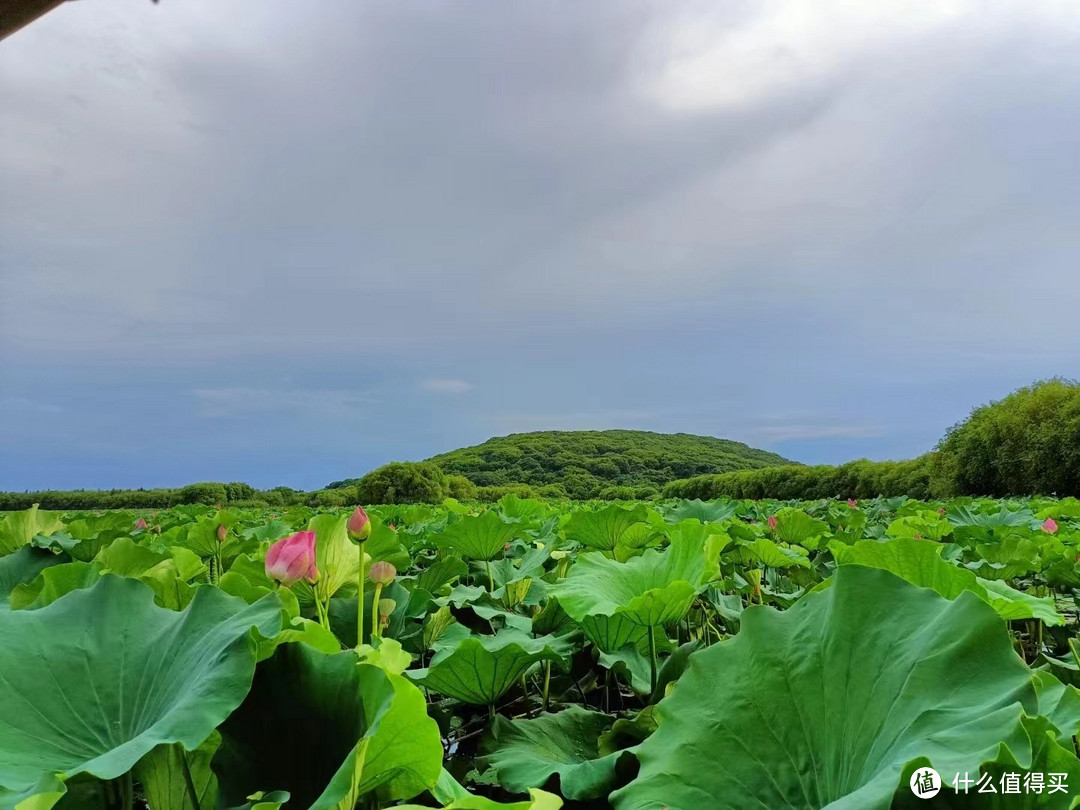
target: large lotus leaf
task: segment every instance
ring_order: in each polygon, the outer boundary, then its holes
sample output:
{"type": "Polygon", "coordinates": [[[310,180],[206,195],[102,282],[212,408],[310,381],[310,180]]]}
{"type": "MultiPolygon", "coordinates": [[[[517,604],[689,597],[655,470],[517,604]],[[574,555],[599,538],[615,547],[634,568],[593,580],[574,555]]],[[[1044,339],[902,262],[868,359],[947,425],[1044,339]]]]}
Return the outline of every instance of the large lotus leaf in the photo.
{"type": "Polygon", "coordinates": [[[797,567],[810,568],[810,563],[805,550],[797,546],[793,547],[780,545],[765,537],[756,537],[753,541],[742,546],[738,549],[740,558],[746,562],[755,562],[759,565],[775,569],[781,569],[797,567]]]}
{"type": "Polygon", "coordinates": [[[678,523],[684,520],[693,519],[703,523],[720,522],[733,517],[738,513],[739,505],[738,501],[720,499],[704,502],[699,499],[693,500],[684,500],[665,511],[664,520],[669,523],[678,523]]]}
{"type": "Polygon", "coordinates": [[[194,751],[187,752],[177,745],[159,745],[141,759],[135,767],[134,777],[141,785],[151,810],[199,810],[215,806],[218,788],[217,779],[211,768],[211,760],[220,743],[220,735],[215,732],[194,751]],[[198,805],[191,801],[191,792],[187,781],[189,776],[197,799],[198,805]]]}
{"type": "Polygon", "coordinates": [[[360,788],[361,794],[377,788],[379,801],[407,799],[433,787],[440,773],[443,759],[443,748],[438,724],[428,716],[426,696],[415,684],[401,674],[390,671],[388,675],[394,690],[393,700],[367,749],[360,788]]]}
{"type": "Polygon", "coordinates": [[[816,548],[819,544],[821,538],[831,532],[827,523],[813,518],[801,510],[789,507],[780,510],[775,514],[777,525],[775,531],[776,537],[783,542],[790,544],[797,544],[809,548],[816,548]]]}
{"type": "Polygon", "coordinates": [[[228,529],[237,524],[240,518],[239,511],[232,509],[223,509],[210,516],[199,519],[192,525],[186,527],[187,530],[179,544],[193,551],[203,558],[215,556],[225,549],[237,544],[237,538],[232,532],[228,533],[223,543],[218,540],[218,526],[224,526],[228,529]]]}
{"type": "Polygon", "coordinates": [[[435,594],[445,586],[467,575],[470,567],[458,556],[452,555],[441,560],[437,560],[418,574],[416,578],[416,588],[435,594]]]}
{"type": "Polygon", "coordinates": [[[489,561],[503,555],[506,546],[521,530],[520,524],[507,522],[495,510],[488,510],[478,515],[465,515],[456,523],[448,524],[442,532],[434,536],[434,542],[441,547],[454,549],[466,558],[484,561],[489,561]]]}
{"type": "Polygon", "coordinates": [[[840,565],[852,564],[887,570],[918,586],[930,588],[950,600],[968,590],[995,608],[1002,617],[1008,619],[1026,619],[1037,618],[1049,625],[1064,624],[1064,618],[1056,610],[1051,598],[1036,597],[1017,590],[1000,581],[981,580],[970,571],[956,566],[941,558],[942,545],[933,541],[898,538],[887,542],[861,541],[849,546],[839,543],[832,543],[829,548],[840,565]]]}
{"type": "Polygon", "coordinates": [[[34,609],[44,607],[56,601],[63,596],[71,592],[92,587],[101,577],[101,565],[96,563],[70,562],[49,567],[42,571],[40,575],[30,582],[19,585],[14,588],[9,599],[11,609],[34,609]]]}
{"type": "Polygon", "coordinates": [[[1039,714],[1047,717],[1059,729],[1059,741],[1071,741],[1072,737],[1080,734],[1080,690],[1069,684],[1063,683],[1048,671],[1035,672],[1035,684],[1039,700],[1039,714]]]}
{"type": "Polygon", "coordinates": [[[48,535],[64,528],[59,513],[41,511],[36,504],[27,510],[9,513],[0,520],[0,557],[10,554],[19,548],[30,543],[37,534],[48,535]]]}
{"type": "Polygon", "coordinates": [[[692,654],[687,671],[657,709],[659,729],[637,748],[641,769],[637,779],[611,797],[616,810],[768,807],[772,810],[829,808],[833,810],[886,810],[909,764],[930,764],[943,774],[975,772],[1005,745],[1023,765],[1031,761],[1031,740],[1021,721],[1038,706],[1031,673],[1015,653],[1005,625],[989,606],[968,592],[950,601],[883,571],[847,565],[838,570],[831,588],[811,593],[784,612],[757,606],[743,612],[741,632],[733,639],[692,654]]]}
{"type": "Polygon", "coordinates": [[[0,784],[17,793],[27,789],[49,772],[72,776],[84,772],[107,780],[124,774],[157,745],[177,742],[189,750],[195,750],[244,698],[256,666],[253,631],[272,637],[280,627],[280,603],[272,596],[250,606],[213,588],[200,588],[187,610],[177,612],[156,607],[151,589],[139,582],[110,575],[101,578],[91,589],[75,591],[41,610],[0,612],[0,671],[4,686],[0,691],[0,784]]]}
{"type": "MultiPolygon", "coordinates": [[[[960,810],[1064,810],[1077,807],[1080,802],[1072,795],[1080,781],[1080,762],[1074,753],[1072,740],[1068,740],[1064,746],[1055,739],[1056,732],[1048,717],[1023,717],[1021,721],[1030,741],[1032,751],[1030,761],[1020,762],[1007,747],[1002,749],[996,759],[981,766],[980,773],[989,777],[989,782],[996,792],[989,792],[971,784],[966,795],[962,791],[958,794],[951,788],[958,774],[942,774],[942,790],[937,799],[945,798],[943,806],[960,810]],[[1051,793],[1046,789],[1039,793],[1024,788],[1027,773],[1041,774],[1046,782],[1050,773],[1063,775],[1067,790],[1051,793]],[[1019,783],[1020,793],[1004,794],[1002,781],[1005,774],[1011,774],[1019,783]]],[[[910,799],[903,806],[909,810],[935,805],[910,799]]]]}
{"type": "Polygon", "coordinates": [[[395,697],[390,677],[380,668],[359,662],[352,651],[328,655],[303,644],[282,644],[273,657],[259,664],[249,695],[221,727],[222,743],[213,762],[226,803],[239,803],[256,789],[271,787],[289,792],[296,807],[311,810],[332,810],[338,803],[359,795],[356,783],[363,778],[363,756],[395,697]]]}
{"type": "Polygon", "coordinates": [[[953,526],[945,517],[934,512],[923,511],[918,514],[899,518],[890,523],[886,530],[887,537],[895,538],[907,538],[939,541],[953,532],[953,526]]]}
{"type": "Polygon", "coordinates": [[[372,529],[370,535],[364,544],[364,549],[372,562],[383,561],[391,562],[400,573],[406,571],[412,563],[409,553],[399,539],[397,531],[384,523],[381,519],[372,516],[371,521],[372,529]]]}
{"type": "Polygon", "coordinates": [[[15,552],[0,558],[0,610],[10,609],[10,596],[13,590],[20,585],[31,583],[44,569],[63,563],[66,558],[49,551],[27,546],[23,546],[15,552]]]}
{"type": "MultiPolygon", "coordinates": [[[[443,769],[432,792],[437,801],[443,803],[443,810],[558,810],[564,804],[559,797],[538,789],[529,789],[530,800],[510,803],[502,803],[483,797],[473,795],[457,782],[449,772],[443,769]]],[[[420,805],[400,805],[397,810],[430,810],[420,805]]]]}
{"type": "Polygon", "coordinates": [[[614,550],[621,537],[630,527],[648,521],[649,509],[640,504],[629,509],[616,505],[611,505],[599,510],[582,510],[573,513],[565,524],[565,533],[567,537],[589,548],[610,552],[614,550]]]}
{"type": "Polygon", "coordinates": [[[520,520],[527,522],[536,518],[541,518],[553,511],[550,506],[542,501],[521,498],[513,493],[508,493],[496,502],[505,517],[520,520]]]}
{"type": "Polygon", "coordinates": [[[627,752],[617,752],[604,756],[599,753],[599,736],[611,727],[613,720],[610,716],[572,706],[556,714],[543,713],[534,719],[510,721],[500,715],[496,718],[481,761],[494,770],[499,784],[511,792],[524,793],[530,788],[543,787],[554,774],[559,776],[559,793],[564,797],[573,800],[606,796],[614,785],[616,763],[627,752]]]}
{"type": "Polygon", "coordinates": [[[613,652],[643,634],[646,627],[663,625],[681,619],[689,609],[696,595],[716,573],[719,550],[729,539],[724,535],[709,535],[707,526],[688,520],[686,531],[673,535],[671,546],[663,552],[649,549],[639,556],[622,563],[592,552],[580,555],[565,577],[550,588],[562,607],[602,651],[613,652]]]}
{"type": "Polygon", "coordinates": [[[410,677],[440,694],[474,705],[491,705],[509,689],[534,664],[543,660],[560,662],[571,652],[571,645],[565,638],[550,636],[535,638],[512,628],[503,629],[493,636],[460,636],[458,632],[467,632],[459,625],[452,625],[436,643],[436,652],[427,668],[408,672],[410,677]]]}

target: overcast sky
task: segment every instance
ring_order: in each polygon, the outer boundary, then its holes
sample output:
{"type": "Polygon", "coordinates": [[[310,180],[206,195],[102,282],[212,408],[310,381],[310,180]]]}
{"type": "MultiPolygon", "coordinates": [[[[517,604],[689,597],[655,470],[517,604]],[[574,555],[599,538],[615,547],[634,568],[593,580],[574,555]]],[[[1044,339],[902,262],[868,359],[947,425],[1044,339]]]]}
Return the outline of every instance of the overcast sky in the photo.
{"type": "Polygon", "coordinates": [[[958,0],[917,4],[895,0],[732,0],[728,2],[464,2],[86,0],[66,4],[0,43],[0,489],[178,485],[201,479],[314,488],[395,459],[416,459],[507,433],[539,429],[634,428],[730,437],[809,463],[911,457],[925,451],[972,407],[1041,377],[1080,376],[1080,5],[1059,0],[958,0]]]}

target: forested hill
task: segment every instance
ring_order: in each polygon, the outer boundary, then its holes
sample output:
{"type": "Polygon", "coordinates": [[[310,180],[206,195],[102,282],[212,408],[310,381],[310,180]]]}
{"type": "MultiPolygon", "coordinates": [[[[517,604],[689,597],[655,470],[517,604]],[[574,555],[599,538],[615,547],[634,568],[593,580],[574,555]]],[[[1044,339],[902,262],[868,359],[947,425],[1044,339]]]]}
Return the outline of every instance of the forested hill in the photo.
{"type": "Polygon", "coordinates": [[[703,474],[752,469],[793,463],[776,454],[752,448],[740,442],[681,433],[669,434],[629,430],[600,431],[540,431],[493,438],[481,444],[434,456],[430,459],[449,474],[462,475],[481,487],[525,483],[533,486],[560,485],[573,497],[594,497],[598,491],[611,486],[631,487],[640,495],[674,480],[703,474]]]}

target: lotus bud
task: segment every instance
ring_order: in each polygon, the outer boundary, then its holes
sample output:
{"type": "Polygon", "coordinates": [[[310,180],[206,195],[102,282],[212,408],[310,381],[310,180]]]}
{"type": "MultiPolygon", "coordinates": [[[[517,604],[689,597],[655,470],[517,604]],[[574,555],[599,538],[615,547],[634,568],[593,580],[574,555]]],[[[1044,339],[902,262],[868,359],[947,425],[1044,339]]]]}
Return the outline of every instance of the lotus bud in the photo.
{"type": "Polygon", "coordinates": [[[1056,533],[1059,527],[1057,523],[1051,518],[1047,518],[1042,527],[1043,531],[1050,534],[1056,533]]]}
{"type": "Polygon", "coordinates": [[[767,525],[771,531],[775,531],[778,526],[778,521],[775,515],[770,515],[767,520],[767,525]]]}
{"type": "Polygon", "coordinates": [[[219,524],[216,531],[217,539],[219,543],[223,543],[228,533],[227,527],[222,524],[219,524]]]}
{"type": "Polygon", "coordinates": [[[852,509],[858,509],[857,500],[849,498],[847,501],[848,506],[852,509]]]}
{"type": "Polygon", "coordinates": [[[397,576],[397,571],[393,564],[387,561],[380,561],[373,564],[369,572],[369,578],[376,585],[383,586],[391,584],[397,576]]]}
{"type": "Polygon", "coordinates": [[[397,605],[396,600],[389,598],[382,598],[378,600],[378,605],[377,607],[380,618],[388,618],[394,611],[397,605]]]}
{"type": "Polygon", "coordinates": [[[319,574],[316,564],[316,533],[312,531],[300,531],[271,545],[267,552],[265,563],[265,569],[268,577],[288,587],[302,579],[312,583],[318,580],[319,574]]]}
{"type": "Polygon", "coordinates": [[[939,515],[944,515],[946,514],[946,510],[944,507],[940,507],[937,511],[939,515]]]}
{"type": "Polygon", "coordinates": [[[348,535],[353,542],[362,543],[366,541],[370,535],[371,531],[371,523],[368,516],[362,507],[357,506],[349,518],[346,525],[348,535]]]}
{"type": "Polygon", "coordinates": [[[134,530],[144,529],[147,527],[147,523],[145,519],[139,518],[134,525],[134,530]]]}

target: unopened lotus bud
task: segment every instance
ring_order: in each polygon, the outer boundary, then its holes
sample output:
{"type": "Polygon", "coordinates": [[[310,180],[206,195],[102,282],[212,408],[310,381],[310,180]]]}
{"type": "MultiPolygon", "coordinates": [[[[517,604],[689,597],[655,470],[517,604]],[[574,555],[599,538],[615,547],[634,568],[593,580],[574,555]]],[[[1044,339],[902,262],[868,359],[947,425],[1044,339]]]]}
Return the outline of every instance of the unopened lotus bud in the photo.
{"type": "Polygon", "coordinates": [[[228,531],[225,525],[219,524],[216,531],[217,539],[219,543],[223,543],[227,536],[228,531]]]}
{"type": "Polygon", "coordinates": [[[847,501],[848,506],[852,509],[857,509],[857,501],[854,499],[849,498],[847,501]]]}
{"type": "Polygon", "coordinates": [[[312,531],[301,531],[276,542],[268,549],[265,562],[265,569],[268,577],[287,586],[303,579],[313,583],[318,580],[319,574],[316,564],[316,533],[312,531]]]}
{"type": "Polygon", "coordinates": [[[395,600],[390,598],[380,598],[377,607],[380,618],[387,617],[387,618],[393,613],[396,608],[397,604],[395,600]]]}
{"type": "Polygon", "coordinates": [[[376,585],[383,586],[391,584],[397,576],[396,568],[389,561],[380,561],[373,564],[369,572],[369,579],[376,585]]]}
{"type": "Polygon", "coordinates": [[[1047,518],[1042,527],[1043,531],[1050,534],[1056,533],[1059,527],[1057,523],[1051,518],[1047,518]]]}
{"type": "Polygon", "coordinates": [[[371,531],[371,523],[368,516],[362,507],[357,506],[349,518],[346,525],[348,535],[353,542],[362,543],[366,541],[370,535],[371,531]]]}
{"type": "Polygon", "coordinates": [[[770,515],[767,520],[767,525],[771,531],[775,531],[778,526],[778,521],[775,515],[770,515]]]}
{"type": "Polygon", "coordinates": [[[145,519],[139,518],[134,525],[134,530],[144,529],[147,527],[147,523],[145,519]]]}

